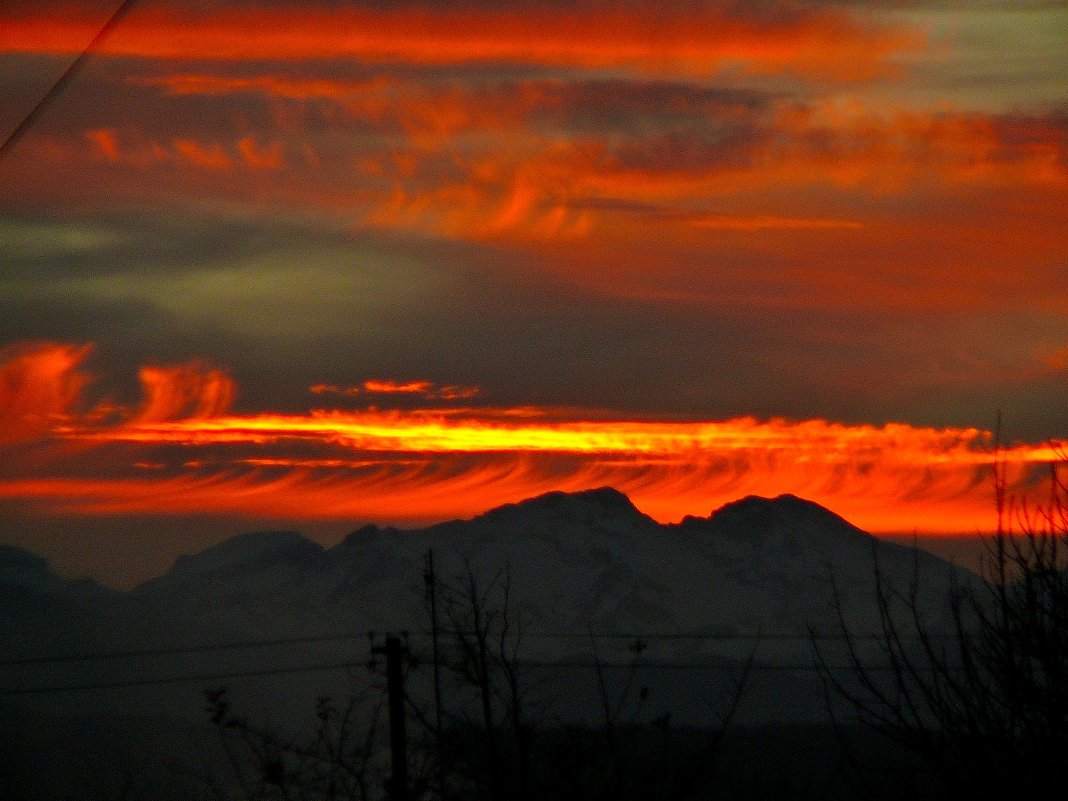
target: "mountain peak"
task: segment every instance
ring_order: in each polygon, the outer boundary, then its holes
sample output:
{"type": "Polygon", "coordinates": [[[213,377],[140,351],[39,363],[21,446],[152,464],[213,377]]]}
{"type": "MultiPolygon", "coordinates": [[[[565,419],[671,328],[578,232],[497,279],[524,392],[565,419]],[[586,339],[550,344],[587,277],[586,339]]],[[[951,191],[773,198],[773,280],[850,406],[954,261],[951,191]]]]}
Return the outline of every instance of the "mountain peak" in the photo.
{"type": "Polygon", "coordinates": [[[745,535],[794,532],[824,538],[832,531],[869,536],[840,516],[817,503],[789,494],[783,494],[773,498],[751,495],[724,505],[712,513],[706,521],[716,529],[745,535]]]}
{"type": "Polygon", "coordinates": [[[60,593],[85,595],[103,595],[106,591],[94,581],[88,578],[68,580],[60,577],[44,557],[21,548],[5,544],[0,544],[0,590],[29,591],[39,593],[60,593]]]}
{"type": "Polygon", "coordinates": [[[758,495],[749,495],[723,505],[716,513],[730,509],[740,509],[768,511],[779,511],[807,509],[812,510],[819,510],[830,513],[827,509],[819,504],[789,493],[784,493],[772,498],[758,495]]]}
{"type": "Polygon", "coordinates": [[[606,509],[617,509],[636,510],[628,496],[612,487],[604,486],[575,492],[554,491],[520,502],[518,506],[535,506],[543,508],[556,508],[567,504],[578,503],[588,504],[606,509]]]}
{"type": "Polygon", "coordinates": [[[15,546],[0,544],[0,586],[11,587],[50,587],[59,583],[59,579],[52,570],[48,562],[44,557],[15,546]]]}
{"type": "Polygon", "coordinates": [[[535,520],[569,521],[577,524],[601,526],[610,528],[626,521],[624,525],[628,527],[654,522],[637,509],[625,494],[611,487],[600,487],[575,492],[553,491],[513,504],[509,504],[489,511],[481,518],[489,520],[518,516],[535,520]]]}
{"type": "Polygon", "coordinates": [[[643,516],[641,512],[635,507],[627,495],[611,487],[606,486],[574,492],[552,491],[520,502],[514,505],[517,509],[545,512],[558,516],[590,519],[607,515],[643,516]]]}

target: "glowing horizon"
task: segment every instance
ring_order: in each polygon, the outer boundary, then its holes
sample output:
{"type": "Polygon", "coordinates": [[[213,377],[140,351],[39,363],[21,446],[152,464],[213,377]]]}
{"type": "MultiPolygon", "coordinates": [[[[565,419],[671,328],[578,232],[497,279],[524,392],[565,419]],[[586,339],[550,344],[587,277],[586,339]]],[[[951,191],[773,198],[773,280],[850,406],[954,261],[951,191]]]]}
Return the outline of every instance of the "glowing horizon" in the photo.
{"type": "MultiPolygon", "coordinates": [[[[1010,472],[1016,492],[1028,492],[1038,468],[1061,458],[1056,445],[1016,443],[993,452],[993,434],[978,428],[930,428],[905,424],[849,425],[829,421],[741,418],[719,421],[670,421],[584,415],[581,410],[482,407],[313,409],[303,414],[233,414],[228,408],[236,389],[224,370],[201,363],[140,368],[143,402],[127,409],[106,401],[88,403],[82,390],[95,382],[80,366],[92,349],[84,345],[22,343],[0,365],[3,423],[10,436],[9,453],[35,453],[30,470],[6,468],[0,482],[0,497],[46,514],[113,515],[217,513],[294,520],[374,520],[381,523],[430,522],[475,515],[489,508],[553,490],[574,491],[608,485],[628,494],[639,508],[662,522],[676,522],[686,515],[703,515],[727,502],[749,494],[794,494],[819,502],[872,532],[974,533],[993,529],[991,466],[996,458],[1010,472]],[[83,475],[89,464],[105,475],[83,475]]],[[[430,399],[444,399],[432,381],[374,379],[358,386],[430,399]]]]}

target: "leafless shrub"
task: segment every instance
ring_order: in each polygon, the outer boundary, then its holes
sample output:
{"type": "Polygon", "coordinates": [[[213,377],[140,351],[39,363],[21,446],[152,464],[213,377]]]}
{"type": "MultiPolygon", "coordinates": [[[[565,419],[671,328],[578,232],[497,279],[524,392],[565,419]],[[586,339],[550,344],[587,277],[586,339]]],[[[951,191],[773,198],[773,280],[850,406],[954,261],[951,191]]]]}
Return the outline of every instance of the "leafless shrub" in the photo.
{"type": "MultiPolygon", "coordinates": [[[[943,797],[1025,795],[1060,782],[1068,739],[1068,546],[1068,456],[1062,446],[1053,445],[1059,459],[1049,464],[1048,495],[1040,504],[1017,501],[1009,496],[1005,465],[995,457],[994,478],[998,525],[985,554],[981,583],[976,587],[953,587],[950,597],[951,621],[947,630],[936,629],[922,618],[916,573],[907,588],[891,587],[874,564],[880,629],[875,636],[882,659],[875,664],[863,648],[863,635],[847,626],[839,603],[839,624],[852,670],[847,678],[831,669],[826,654],[817,649],[827,686],[854,709],[859,720],[895,745],[912,766],[907,777],[899,770],[896,779],[908,781],[908,792],[943,797]]],[[[870,778],[883,771],[866,789],[888,788],[884,766],[855,760],[856,774],[870,778]]],[[[901,793],[900,785],[888,792],[901,793]]]]}

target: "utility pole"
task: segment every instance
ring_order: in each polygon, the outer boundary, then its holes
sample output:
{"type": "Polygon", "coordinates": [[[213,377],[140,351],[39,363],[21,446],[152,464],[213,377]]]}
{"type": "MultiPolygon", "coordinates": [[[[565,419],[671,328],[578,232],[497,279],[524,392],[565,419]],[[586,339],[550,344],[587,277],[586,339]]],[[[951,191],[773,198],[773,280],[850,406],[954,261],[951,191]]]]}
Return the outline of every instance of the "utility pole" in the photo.
{"type": "Polygon", "coordinates": [[[427,590],[430,608],[431,618],[434,694],[436,718],[436,742],[438,754],[438,777],[440,801],[444,801],[446,796],[445,781],[445,766],[443,757],[442,738],[442,699],[440,673],[440,658],[438,637],[439,633],[436,600],[436,578],[434,569],[433,552],[432,547],[427,554],[426,570],[424,574],[424,579],[427,590]]]}
{"type": "Polygon", "coordinates": [[[387,688],[388,696],[392,775],[386,781],[386,790],[388,801],[408,801],[409,795],[405,704],[406,700],[403,679],[403,661],[409,650],[397,635],[387,635],[384,646],[372,646],[372,654],[383,654],[386,658],[387,688]]]}

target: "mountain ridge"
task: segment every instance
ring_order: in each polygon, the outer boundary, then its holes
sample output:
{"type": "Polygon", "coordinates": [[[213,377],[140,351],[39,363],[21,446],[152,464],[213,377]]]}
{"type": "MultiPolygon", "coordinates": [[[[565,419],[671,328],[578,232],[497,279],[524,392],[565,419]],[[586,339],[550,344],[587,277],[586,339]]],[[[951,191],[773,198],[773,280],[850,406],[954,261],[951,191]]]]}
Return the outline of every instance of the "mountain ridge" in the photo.
{"type": "MultiPolygon", "coordinates": [[[[295,531],[247,532],[177,560],[167,572],[128,591],[101,596],[94,612],[136,631],[155,641],[210,632],[212,638],[256,639],[356,626],[363,630],[417,629],[422,624],[425,556],[433,548],[440,581],[453,581],[470,572],[484,584],[509,574],[515,605],[534,621],[551,621],[567,630],[616,632],[649,629],[746,633],[780,631],[794,635],[834,625],[834,592],[846,597],[847,613],[860,624],[875,626],[874,567],[876,558],[883,578],[906,581],[915,569],[921,571],[925,614],[944,618],[946,611],[937,599],[949,581],[968,582],[976,577],[932,555],[878,540],[822,506],[791,495],[746,497],[722,506],[703,518],[690,516],[675,524],[661,524],[639,511],[625,494],[606,486],[575,493],[553,492],[494,508],[472,518],[406,530],[364,525],[328,549],[295,531]]],[[[40,576],[44,560],[22,557],[26,572],[40,576]]],[[[65,581],[53,575],[37,583],[61,589],[65,581]]]]}
{"type": "MultiPolygon", "coordinates": [[[[869,534],[822,505],[788,493],[772,497],[749,495],[714,508],[707,516],[687,515],[678,522],[662,524],[640,511],[625,493],[611,487],[603,486],[575,492],[551,491],[513,503],[502,504],[470,518],[446,521],[421,528],[406,529],[369,523],[351,532],[331,547],[325,547],[295,530],[265,530],[240,533],[204,549],[179,556],[167,571],[134,587],[125,594],[144,594],[156,586],[209,579],[224,580],[237,578],[242,572],[289,566],[297,570],[336,565],[351,558],[351,552],[372,546],[401,547],[419,539],[429,548],[438,537],[444,546],[458,538],[499,544],[503,528],[510,529],[512,538],[532,537],[554,542],[570,554],[569,546],[581,538],[690,535],[712,550],[728,539],[741,546],[767,545],[770,539],[794,551],[807,546],[823,550],[838,540],[864,543],[881,550],[905,549],[869,534]]],[[[21,580],[60,591],[63,586],[100,587],[90,580],[60,578],[41,555],[13,546],[0,546],[0,586],[17,584],[21,580]]],[[[925,552],[922,559],[946,562],[925,552]]]]}
{"type": "MultiPolygon", "coordinates": [[[[0,550],[0,648],[11,660],[34,660],[20,681],[28,685],[99,681],[98,664],[62,661],[53,666],[38,665],[41,656],[160,649],[162,653],[190,653],[184,671],[198,675],[216,672],[220,661],[240,673],[250,664],[351,663],[369,631],[412,631],[414,648],[427,647],[426,556],[432,548],[442,621],[452,620],[466,587],[474,587],[493,615],[507,613],[522,627],[520,657],[543,665],[590,659],[590,648],[607,664],[624,667],[634,658],[627,637],[643,637],[649,661],[680,665],[742,665],[750,656],[777,670],[812,659],[810,632],[834,635],[844,620],[851,632],[879,632],[875,562],[886,586],[916,586],[916,613],[933,631],[952,622],[948,590],[977,578],[932,555],[878,540],[817,504],[789,495],[767,498],[751,496],[675,524],[661,524],[638,511],[625,495],[606,487],[579,493],[551,493],[495,508],[473,518],[409,530],[364,525],[328,549],[295,531],[251,532],[178,559],[168,572],[129,591],[98,595],[52,592],[46,597],[3,585],[4,552],[0,550]],[[192,660],[203,644],[307,642],[309,637],[323,640],[286,649],[292,653],[240,651],[192,660]]],[[[7,562],[38,583],[65,586],[40,557],[12,551],[7,562]]],[[[796,715],[810,715],[819,688],[804,685],[783,702],[796,715]]],[[[114,665],[118,678],[141,679],[141,664],[114,665]]],[[[310,675],[302,686],[318,694],[337,692],[310,675]]],[[[200,714],[200,700],[185,693],[186,714],[200,714]]],[[[768,698],[777,692],[768,672],[768,698]]],[[[687,686],[679,677],[673,692],[687,686]]],[[[146,705],[159,697],[145,693],[146,705]]]]}

